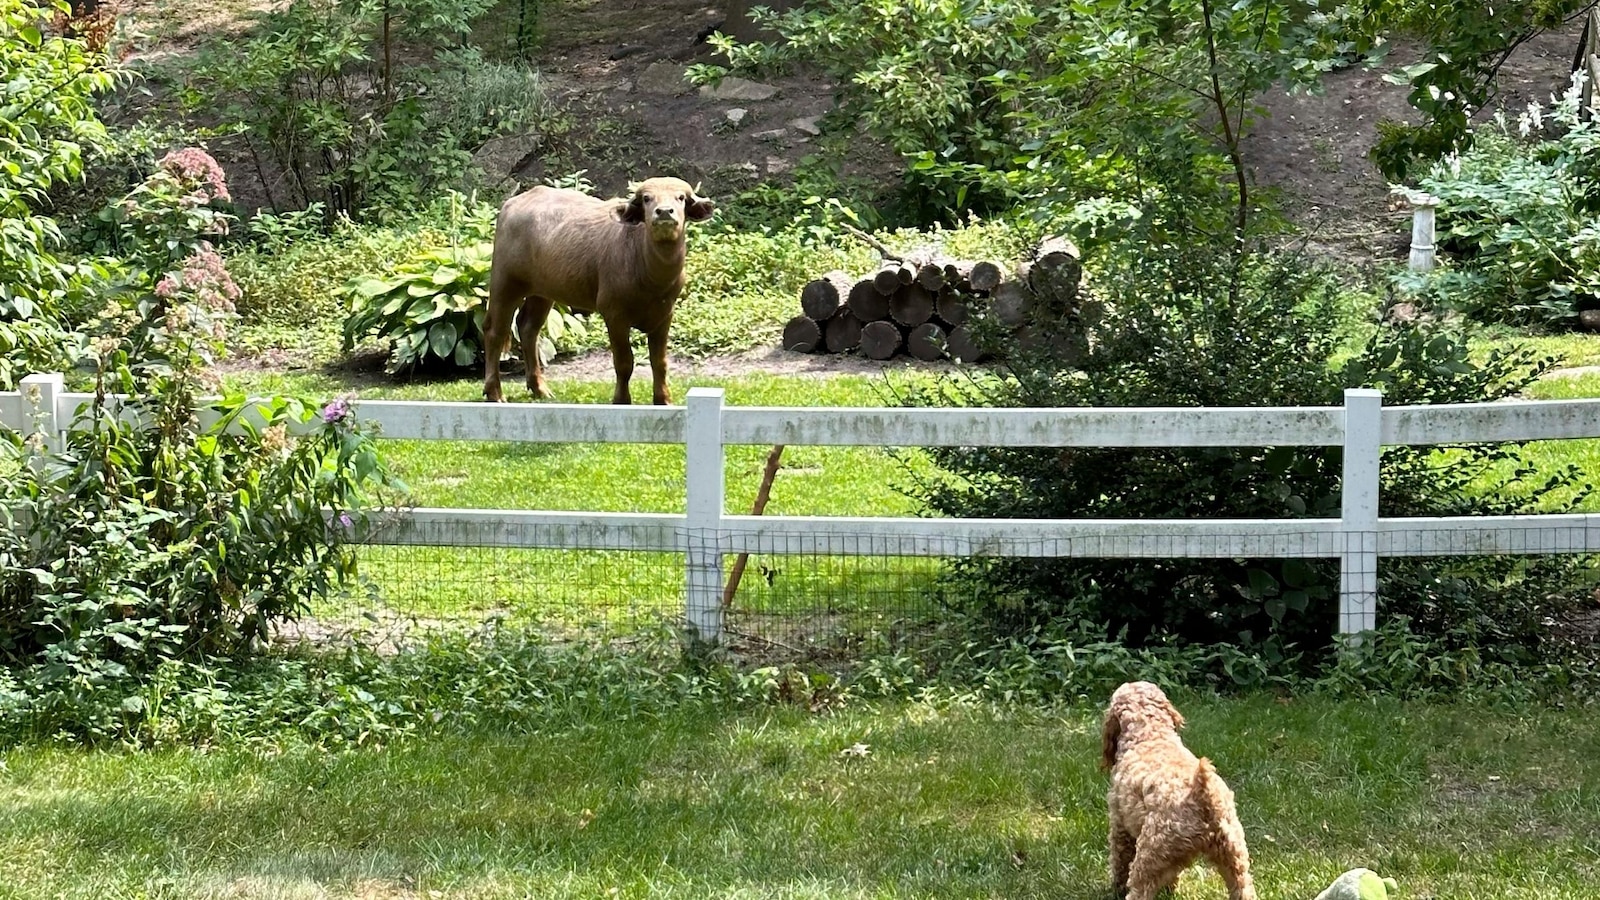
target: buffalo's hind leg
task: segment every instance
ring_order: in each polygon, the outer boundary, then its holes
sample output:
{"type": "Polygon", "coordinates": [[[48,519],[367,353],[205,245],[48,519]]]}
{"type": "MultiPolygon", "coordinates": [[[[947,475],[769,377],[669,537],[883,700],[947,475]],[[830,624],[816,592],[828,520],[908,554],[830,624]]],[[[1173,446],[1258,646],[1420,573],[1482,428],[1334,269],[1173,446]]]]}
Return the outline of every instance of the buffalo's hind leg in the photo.
{"type": "Polygon", "coordinates": [[[517,315],[517,322],[521,354],[526,364],[526,386],[535,398],[547,399],[553,396],[544,379],[542,358],[539,349],[539,335],[546,322],[553,305],[552,301],[535,296],[528,296],[517,315]]]}
{"type": "Polygon", "coordinates": [[[523,298],[523,289],[521,285],[496,271],[491,267],[490,292],[484,326],[485,381],[483,391],[485,398],[492,402],[503,402],[504,398],[501,384],[501,358],[508,349],[514,317],[523,298]]]}

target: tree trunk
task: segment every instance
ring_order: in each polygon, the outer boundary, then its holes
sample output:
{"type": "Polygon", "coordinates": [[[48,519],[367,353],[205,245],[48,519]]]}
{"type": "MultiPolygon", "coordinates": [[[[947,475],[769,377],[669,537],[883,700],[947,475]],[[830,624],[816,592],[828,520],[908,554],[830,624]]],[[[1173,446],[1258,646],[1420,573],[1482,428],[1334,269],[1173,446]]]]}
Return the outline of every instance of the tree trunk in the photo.
{"type": "Polygon", "coordinates": [[[786,325],[783,331],[782,342],[783,349],[796,352],[807,353],[814,352],[822,340],[822,329],[814,318],[803,315],[792,318],[786,325]]]}
{"type": "Polygon", "coordinates": [[[827,322],[824,332],[825,347],[828,352],[841,353],[856,349],[860,344],[864,323],[851,312],[844,312],[835,316],[827,322]]]}
{"type": "Polygon", "coordinates": [[[918,269],[916,283],[929,292],[936,293],[945,285],[945,272],[944,267],[929,262],[918,269]]]}
{"type": "Polygon", "coordinates": [[[968,279],[973,290],[989,292],[994,290],[1000,283],[1002,279],[1002,272],[999,266],[987,261],[977,262],[972,267],[968,279]]]}
{"type": "Polygon", "coordinates": [[[951,330],[946,338],[946,344],[949,355],[955,360],[961,363],[974,363],[983,361],[988,355],[973,339],[969,326],[963,325],[951,330]]]}
{"type": "Polygon", "coordinates": [[[877,360],[888,360],[901,348],[902,336],[898,327],[891,322],[877,321],[865,325],[861,332],[860,343],[862,352],[870,358],[877,360]]]}
{"type": "Polygon", "coordinates": [[[857,282],[851,289],[847,302],[850,312],[863,323],[882,320],[889,316],[889,297],[877,289],[875,278],[869,278],[857,282]]]}
{"type": "Polygon", "coordinates": [[[848,274],[838,271],[832,271],[819,278],[808,282],[803,288],[801,294],[801,304],[804,314],[819,323],[827,321],[838,311],[852,289],[848,274]]]}
{"type": "Polygon", "coordinates": [[[1009,327],[1020,327],[1028,322],[1032,300],[1028,287],[1022,281],[1008,281],[997,286],[991,296],[992,308],[999,321],[1009,327]]]}
{"type": "Polygon", "coordinates": [[[928,322],[934,314],[934,296],[919,284],[910,284],[902,287],[890,300],[890,314],[894,321],[908,327],[916,327],[928,322]]]}
{"type": "Polygon", "coordinates": [[[947,340],[945,330],[933,322],[927,322],[912,330],[906,341],[907,351],[915,358],[926,361],[936,361],[946,356],[947,340]]]}

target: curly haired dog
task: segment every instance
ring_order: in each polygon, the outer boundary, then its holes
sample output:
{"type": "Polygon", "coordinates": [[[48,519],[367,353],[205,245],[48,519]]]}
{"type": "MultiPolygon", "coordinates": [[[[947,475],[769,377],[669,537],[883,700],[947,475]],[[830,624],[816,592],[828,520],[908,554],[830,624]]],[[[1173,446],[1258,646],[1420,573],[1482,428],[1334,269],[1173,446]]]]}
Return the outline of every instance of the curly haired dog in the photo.
{"type": "Polygon", "coordinates": [[[1112,774],[1108,799],[1110,819],[1110,869],[1115,892],[1132,900],[1150,900],[1161,890],[1174,884],[1180,872],[1202,856],[1222,874],[1232,900],[1256,900],[1244,834],[1235,810],[1233,794],[1207,759],[1198,758],[1184,746],[1177,733],[1186,721],[1156,684],[1132,682],[1121,685],[1113,694],[1104,720],[1102,766],[1112,774]]]}

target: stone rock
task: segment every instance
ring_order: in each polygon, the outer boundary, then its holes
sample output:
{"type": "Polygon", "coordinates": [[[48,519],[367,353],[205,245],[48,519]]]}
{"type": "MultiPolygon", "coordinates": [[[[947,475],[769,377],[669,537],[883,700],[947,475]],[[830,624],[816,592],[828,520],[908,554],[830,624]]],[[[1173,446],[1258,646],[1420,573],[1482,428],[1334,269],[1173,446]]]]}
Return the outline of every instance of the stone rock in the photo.
{"type": "Polygon", "coordinates": [[[778,93],[778,89],[773,86],[737,77],[727,77],[716,85],[705,85],[700,88],[700,93],[706,98],[719,101],[762,101],[770,99],[778,93]]]}
{"type": "Polygon", "coordinates": [[[820,129],[817,123],[821,116],[817,115],[815,116],[803,117],[794,119],[788,122],[788,126],[804,134],[812,136],[817,136],[821,134],[820,129]]]}
{"type": "Polygon", "coordinates": [[[638,78],[636,86],[637,90],[644,93],[675,95],[687,94],[692,88],[684,79],[686,66],[666,61],[657,61],[650,64],[638,78]]]}
{"type": "Polygon", "coordinates": [[[751,137],[758,140],[775,141],[782,139],[785,134],[785,130],[780,128],[753,133],[751,137]]]}
{"type": "Polygon", "coordinates": [[[780,174],[793,168],[792,163],[787,160],[780,157],[772,156],[768,156],[765,161],[766,165],[766,170],[768,174],[780,174]]]}
{"type": "Polygon", "coordinates": [[[543,141],[539,134],[515,134],[493,138],[486,142],[474,153],[473,161],[489,178],[499,180],[512,175],[520,168],[522,163],[541,148],[543,141]]]}
{"type": "Polygon", "coordinates": [[[1600,331],[1600,309],[1587,309],[1579,312],[1579,317],[1580,323],[1583,327],[1593,331],[1600,331]]]}
{"type": "Polygon", "coordinates": [[[734,107],[725,111],[724,116],[725,120],[731,124],[738,125],[742,123],[748,114],[748,110],[741,107],[734,107]]]}

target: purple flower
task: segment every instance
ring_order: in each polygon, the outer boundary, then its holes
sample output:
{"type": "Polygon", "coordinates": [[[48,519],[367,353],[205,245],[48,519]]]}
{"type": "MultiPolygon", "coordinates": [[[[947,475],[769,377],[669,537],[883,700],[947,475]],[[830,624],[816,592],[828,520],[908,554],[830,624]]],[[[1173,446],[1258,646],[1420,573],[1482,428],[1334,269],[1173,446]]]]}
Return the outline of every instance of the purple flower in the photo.
{"type": "Polygon", "coordinates": [[[349,398],[345,395],[330,402],[324,406],[321,412],[321,418],[325,424],[336,424],[348,418],[352,411],[349,398]]]}
{"type": "Polygon", "coordinates": [[[341,513],[338,518],[339,523],[344,529],[348,530],[353,527],[353,520],[348,513],[341,513]]]}

